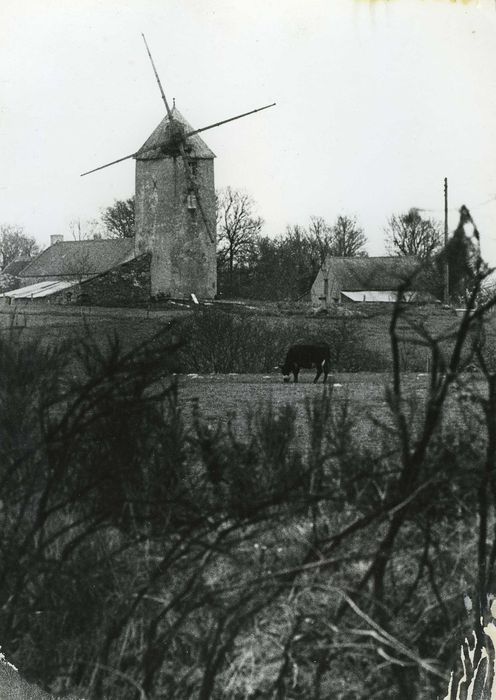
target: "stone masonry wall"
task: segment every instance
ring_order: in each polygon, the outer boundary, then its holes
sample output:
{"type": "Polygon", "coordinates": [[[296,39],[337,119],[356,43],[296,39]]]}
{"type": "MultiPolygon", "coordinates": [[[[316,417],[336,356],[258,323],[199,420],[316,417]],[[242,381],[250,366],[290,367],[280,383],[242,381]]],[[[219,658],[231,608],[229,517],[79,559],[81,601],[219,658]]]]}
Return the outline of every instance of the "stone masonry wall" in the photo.
{"type": "Polygon", "coordinates": [[[136,253],[150,252],[152,256],[151,269],[151,296],[163,296],[175,298],[188,298],[192,292],[200,298],[213,298],[216,293],[215,191],[213,159],[194,159],[195,178],[204,212],[214,239],[210,240],[199,206],[188,208],[188,196],[192,193],[182,158],[165,157],[160,159],[136,161],[136,253]]]}

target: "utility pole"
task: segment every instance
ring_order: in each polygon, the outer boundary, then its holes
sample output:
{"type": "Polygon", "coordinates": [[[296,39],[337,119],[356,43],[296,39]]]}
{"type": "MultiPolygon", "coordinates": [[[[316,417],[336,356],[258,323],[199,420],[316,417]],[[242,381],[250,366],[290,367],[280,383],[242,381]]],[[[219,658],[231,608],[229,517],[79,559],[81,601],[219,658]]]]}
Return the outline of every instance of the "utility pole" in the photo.
{"type": "Polygon", "coordinates": [[[444,246],[445,254],[444,277],[444,304],[449,305],[449,274],[448,245],[448,181],[446,177],[444,179],[444,246]]]}

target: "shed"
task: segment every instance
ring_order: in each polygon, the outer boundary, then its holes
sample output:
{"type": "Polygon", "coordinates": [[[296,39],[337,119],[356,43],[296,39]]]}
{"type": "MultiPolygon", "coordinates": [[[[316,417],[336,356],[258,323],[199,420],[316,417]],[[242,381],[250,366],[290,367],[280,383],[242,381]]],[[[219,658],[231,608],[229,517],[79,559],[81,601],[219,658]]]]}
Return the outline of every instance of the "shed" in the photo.
{"type": "Polygon", "coordinates": [[[396,301],[398,287],[407,282],[410,292],[404,296],[407,302],[434,300],[433,296],[424,288],[418,273],[420,269],[418,261],[415,257],[407,256],[356,257],[352,258],[328,256],[321,267],[311,288],[311,298],[313,306],[327,307],[330,303],[366,302],[389,303],[396,301]]]}

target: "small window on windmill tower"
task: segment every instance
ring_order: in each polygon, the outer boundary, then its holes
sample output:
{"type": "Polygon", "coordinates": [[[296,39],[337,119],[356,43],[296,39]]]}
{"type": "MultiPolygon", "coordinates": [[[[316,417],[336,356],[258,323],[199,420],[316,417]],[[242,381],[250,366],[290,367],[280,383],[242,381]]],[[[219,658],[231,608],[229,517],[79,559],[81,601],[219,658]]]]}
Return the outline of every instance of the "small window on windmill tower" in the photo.
{"type": "Polygon", "coordinates": [[[188,210],[192,211],[196,210],[197,205],[196,201],[196,197],[194,193],[193,192],[189,192],[187,196],[187,206],[188,210]]]}
{"type": "Polygon", "coordinates": [[[198,161],[196,160],[189,160],[189,166],[191,174],[194,178],[196,178],[198,174],[198,161]]]}

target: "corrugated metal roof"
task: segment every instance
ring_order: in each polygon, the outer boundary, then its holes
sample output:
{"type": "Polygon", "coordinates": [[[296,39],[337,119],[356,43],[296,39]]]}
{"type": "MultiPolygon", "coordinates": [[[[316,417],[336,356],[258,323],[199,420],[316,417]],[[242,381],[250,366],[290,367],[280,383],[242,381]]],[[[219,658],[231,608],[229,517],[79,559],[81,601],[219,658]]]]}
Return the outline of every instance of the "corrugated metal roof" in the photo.
{"type": "Polygon", "coordinates": [[[102,273],[134,257],[134,238],[123,238],[121,239],[105,239],[58,242],[45,250],[23,269],[19,276],[23,278],[36,277],[59,277],[90,276],[102,273]]]}
{"type": "MultiPolygon", "coordinates": [[[[395,303],[397,300],[397,290],[360,290],[358,291],[341,291],[342,296],[343,296],[354,302],[368,302],[395,303]]],[[[433,301],[434,297],[426,293],[421,293],[413,291],[406,291],[403,296],[405,302],[423,301],[433,301]]]]}
{"type": "Polygon", "coordinates": [[[42,282],[6,292],[2,296],[11,298],[12,299],[27,299],[42,298],[77,285],[77,282],[50,280],[42,282]]]}
{"type": "MultiPolygon", "coordinates": [[[[167,114],[164,118],[137,152],[135,157],[139,160],[147,160],[160,158],[164,158],[164,155],[159,148],[152,150],[155,146],[162,145],[167,142],[168,138],[167,128],[169,125],[169,118],[167,114]],[[147,151],[146,155],[143,154],[147,151]]],[[[188,155],[195,158],[201,158],[206,159],[215,158],[215,155],[202,139],[199,134],[195,134],[187,139],[188,151],[188,155]]],[[[175,106],[172,111],[173,117],[185,128],[186,132],[195,130],[193,128],[182,115],[175,106]]]]}
{"type": "Polygon", "coordinates": [[[350,258],[329,256],[326,260],[324,266],[328,270],[329,279],[334,278],[334,286],[342,290],[351,291],[388,291],[394,289],[413,275],[420,268],[417,258],[404,256],[390,257],[358,257],[350,258]]]}

